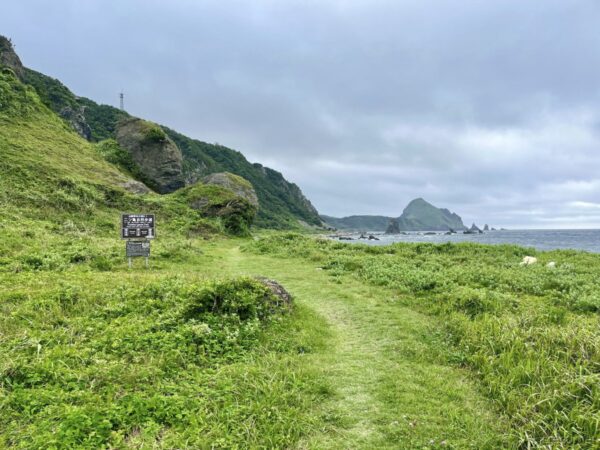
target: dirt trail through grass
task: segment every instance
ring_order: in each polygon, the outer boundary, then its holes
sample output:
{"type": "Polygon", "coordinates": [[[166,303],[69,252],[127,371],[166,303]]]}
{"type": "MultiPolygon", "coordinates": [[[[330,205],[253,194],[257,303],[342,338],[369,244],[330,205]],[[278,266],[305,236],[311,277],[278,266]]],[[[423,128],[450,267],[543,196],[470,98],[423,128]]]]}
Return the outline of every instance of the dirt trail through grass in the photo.
{"type": "Polygon", "coordinates": [[[313,364],[336,391],[333,400],[317,406],[323,419],[321,432],[308,438],[300,444],[301,448],[499,448],[506,446],[504,420],[491,413],[492,409],[463,371],[444,363],[442,336],[433,320],[402,306],[390,291],[364,285],[350,278],[333,279],[325,272],[305,261],[259,256],[243,252],[235,245],[221,259],[222,271],[272,277],[284,284],[295,297],[295,301],[313,310],[326,319],[332,331],[331,341],[324,350],[303,355],[307,364],[313,364]]]}

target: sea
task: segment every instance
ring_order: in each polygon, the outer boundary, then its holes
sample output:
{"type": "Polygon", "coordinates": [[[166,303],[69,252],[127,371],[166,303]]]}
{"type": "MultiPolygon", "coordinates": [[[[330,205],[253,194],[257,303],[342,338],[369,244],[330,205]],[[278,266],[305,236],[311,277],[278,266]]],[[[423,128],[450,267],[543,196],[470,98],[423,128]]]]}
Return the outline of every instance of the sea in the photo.
{"type": "Polygon", "coordinates": [[[411,232],[399,235],[386,235],[380,232],[365,233],[368,237],[369,233],[380,240],[371,240],[359,239],[361,233],[350,233],[342,235],[353,238],[346,243],[362,243],[370,245],[387,245],[398,242],[427,242],[431,243],[460,242],[472,242],[484,244],[513,244],[525,247],[530,247],[540,250],[567,249],[581,250],[600,254],[600,229],[585,229],[569,230],[565,229],[555,230],[533,230],[502,230],[485,232],[481,234],[461,234],[445,235],[442,231],[432,235],[427,235],[422,232],[411,232]]]}

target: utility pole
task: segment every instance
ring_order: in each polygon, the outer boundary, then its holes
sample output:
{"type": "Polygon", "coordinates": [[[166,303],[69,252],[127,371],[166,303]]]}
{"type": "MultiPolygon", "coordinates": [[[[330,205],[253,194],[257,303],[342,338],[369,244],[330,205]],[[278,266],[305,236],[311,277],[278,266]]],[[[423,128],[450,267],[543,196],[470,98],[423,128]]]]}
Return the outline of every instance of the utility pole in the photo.
{"type": "Polygon", "coordinates": [[[121,91],[119,95],[120,101],[120,108],[123,112],[124,110],[124,93],[122,92],[121,91]]]}

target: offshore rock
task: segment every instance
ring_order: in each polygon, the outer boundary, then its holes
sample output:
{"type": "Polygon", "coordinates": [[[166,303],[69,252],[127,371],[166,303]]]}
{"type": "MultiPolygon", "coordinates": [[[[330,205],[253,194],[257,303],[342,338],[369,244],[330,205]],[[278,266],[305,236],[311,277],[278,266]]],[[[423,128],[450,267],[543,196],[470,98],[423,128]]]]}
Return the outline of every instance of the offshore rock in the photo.
{"type": "Polygon", "coordinates": [[[406,207],[398,220],[400,230],[413,231],[447,231],[451,229],[456,230],[463,230],[466,228],[463,223],[461,217],[445,208],[438,208],[421,198],[418,198],[411,201],[406,207]]]}
{"type": "Polygon", "coordinates": [[[400,225],[398,220],[396,219],[391,219],[385,232],[385,234],[400,234],[400,225]]]}

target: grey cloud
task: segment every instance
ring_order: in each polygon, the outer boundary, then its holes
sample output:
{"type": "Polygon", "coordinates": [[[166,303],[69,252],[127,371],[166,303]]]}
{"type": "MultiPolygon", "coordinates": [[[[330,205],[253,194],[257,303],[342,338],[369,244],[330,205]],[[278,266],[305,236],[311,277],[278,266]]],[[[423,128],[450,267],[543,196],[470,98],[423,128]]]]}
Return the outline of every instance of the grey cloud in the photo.
{"type": "Polygon", "coordinates": [[[599,3],[593,0],[507,0],[502,2],[433,0],[341,0],[173,1],[143,0],[61,1],[24,0],[3,5],[0,17],[0,32],[12,37],[26,65],[58,78],[79,94],[114,105],[120,88],[126,91],[126,105],[132,113],[163,123],[197,138],[234,147],[252,159],[274,167],[299,184],[322,213],[341,215],[365,213],[397,215],[410,199],[419,196],[458,212],[467,219],[507,226],[598,226],[598,210],[588,205],[600,203],[599,168],[600,122],[598,72],[600,65],[599,3]]]}

